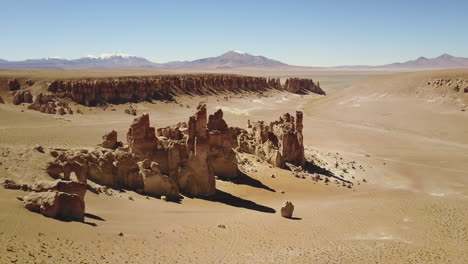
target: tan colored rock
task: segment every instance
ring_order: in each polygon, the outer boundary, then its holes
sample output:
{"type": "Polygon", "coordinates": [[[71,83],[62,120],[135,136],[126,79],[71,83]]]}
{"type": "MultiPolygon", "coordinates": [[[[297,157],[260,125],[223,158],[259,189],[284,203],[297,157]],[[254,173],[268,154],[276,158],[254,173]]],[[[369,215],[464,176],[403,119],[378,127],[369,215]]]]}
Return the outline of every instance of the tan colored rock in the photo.
{"type": "Polygon", "coordinates": [[[176,182],[167,176],[162,174],[159,168],[159,166],[156,162],[152,162],[146,159],[138,163],[139,169],[139,173],[143,180],[143,192],[148,195],[155,196],[177,197],[179,194],[179,190],[176,182]]]}
{"type": "Polygon", "coordinates": [[[230,131],[237,133],[237,148],[242,152],[253,154],[275,166],[284,168],[286,162],[302,167],[305,163],[303,139],[302,131],[303,127],[302,121],[303,117],[303,113],[297,110],[295,118],[289,114],[285,114],[278,120],[270,123],[270,125],[266,125],[263,121],[255,122],[250,122],[251,126],[250,131],[239,129],[230,131]]]}
{"type": "Polygon", "coordinates": [[[231,132],[223,117],[223,111],[220,109],[213,114],[209,116],[207,127],[208,129],[208,137],[209,151],[208,160],[212,167],[215,175],[222,178],[229,178],[236,177],[238,172],[236,153],[233,150],[231,132]]]}
{"type": "Polygon", "coordinates": [[[131,152],[141,156],[142,157],[151,157],[152,153],[157,149],[157,139],[155,133],[155,127],[150,127],[149,114],[143,114],[143,115],[135,119],[132,124],[127,134],[127,141],[131,152]]]}
{"type": "Polygon", "coordinates": [[[55,191],[59,192],[63,192],[76,195],[83,199],[84,199],[87,189],[87,185],[83,183],[71,181],[56,180],[54,181],[38,181],[31,185],[29,189],[30,191],[39,192],[55,191]]]}
{"type": "Polygon", "coordinates": [[[45,216],[58,219],[70,221],[84,221],[85,211],[85,204],[83,200],[80,196],[63,192],[51,191],[45,192],[35,192],[23,197],[23,201],[25,208],[31,211],[40,213],[45,216]]]}
{"type": "Polygon", "coordinates": [[[294,209],[294,205],[289,201],[286,201],[281,209],[281,216],[287,218],[292,218],[294,209]]]}

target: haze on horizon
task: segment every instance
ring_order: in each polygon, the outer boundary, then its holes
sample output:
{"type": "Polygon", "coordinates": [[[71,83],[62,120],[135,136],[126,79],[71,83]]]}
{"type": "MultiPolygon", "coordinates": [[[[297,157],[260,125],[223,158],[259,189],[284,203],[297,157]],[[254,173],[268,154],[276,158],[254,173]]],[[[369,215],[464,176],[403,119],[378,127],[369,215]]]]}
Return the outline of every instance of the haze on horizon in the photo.
{"type": "Polygon", "coordinates": [[[219,55],[229,50],[240,50],[255,55],[261,55],[293,65],[316,66],[359,65],[377,65],[414,59],[420,56],[433,57],[446,53],[456,56],[468,57],[468,27],[468,17],[465,13],[468,8],[467,1],[362,1],[358,3],[347,1],[240,1],[226,3],[217,1],[203,1],[178,3],[163,1],[90,1],[68,2],[53,0],[39,1],[4,1],[2,5],[1,28],[0,59],[15,60],[49,57],[72,59],[86,56],[113,53],[123,53],[143,57],[155,62],[164,62],[182,60],[192,60],[219,55]]]}

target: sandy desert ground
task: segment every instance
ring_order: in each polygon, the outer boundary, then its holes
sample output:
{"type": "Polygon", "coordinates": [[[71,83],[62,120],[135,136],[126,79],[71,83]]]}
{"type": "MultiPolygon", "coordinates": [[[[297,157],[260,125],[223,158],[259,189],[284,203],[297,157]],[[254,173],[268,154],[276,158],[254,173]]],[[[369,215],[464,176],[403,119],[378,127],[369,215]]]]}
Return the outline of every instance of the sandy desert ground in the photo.
{"type": "MultiPolygon", "coordinates": [[[[252,73],[261,76],[294,76],[309,77],[320,82],[328,96],[300,95],[277,91],[264,94],[223,95],[204,97],[178,96],[177,103],[147,102],[132,104],[139,113],[149,112],[152,126],[160,127],[186,121],[200,101],[206,101],[209,114],[219,107],[223,109],[227,123],[231,126],[245,126],[248,120],[272,120],[284,113],[299,110],[304,111],[304,139],[307,157],[318,162],[324,171],[329,171],[339,178],[355,183],[351,189],[333,177],[327,185],[323,181],[315,182],[310,177],[296,178],[290,171],[274,168],[247,154],[239,154],[239,159],[249,160],[240,168],[251,180],[238,182],[216,181],[217,188],[228,198],[217,200],[184,198],[180,203],[167,202],[128,191],[122,192],[115,191],[113,196],[88,192],[86,196],[86,223],[58,221],[26,210],[16,198],[25,192],[0,189],[0,263],[468,263],[468,128],[467,93],[455,93],[426,85],[429,81],[439,78],[468,78],[468,70],[446,70],[419,73],[347,72],[252,73]],[[291,200],[295,205],[294,219],[281,218],[279,211],[284,200],[291,200]]],[[[0,179],[12,179],[31,182],[40,179],[51,179],[44,171],[44,164],[53,158],[33,149],[39,143],[45,148],[89,148],[98,144],[103,134],[115,128],[121,141],[134,117],[123,113],[129,105],[111,105],[107,109],[78,106],[84,113],[59,117],[28,110],[26,105],[14,106],[8,103],[0,106],[0,179]]],[[[36,72],[3,72],[0,76],[38,76],[36,72]]],[[[8,92],[1,90],[0,95],[6,98],[8,92]]]]}

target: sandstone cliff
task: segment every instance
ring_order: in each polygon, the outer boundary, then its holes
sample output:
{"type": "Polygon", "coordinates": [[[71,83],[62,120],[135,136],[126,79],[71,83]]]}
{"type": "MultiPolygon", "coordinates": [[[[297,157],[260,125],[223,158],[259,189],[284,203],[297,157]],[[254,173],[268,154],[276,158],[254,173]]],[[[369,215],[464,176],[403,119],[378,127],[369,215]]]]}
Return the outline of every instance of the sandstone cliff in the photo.
{"type": "Polygon", "coordinates": [[[171,75],[144,77],[132,77],[108,79],[88,79],[66,80],[56,80],[48,84],[48,91],[55,93],[60,97],[67,97],[80,104],[92,106],[110,103],[116,104],[134,101],[153,100],[170,100],[174,96],[182,94],[197,95],[203,95],[226,92],[227,91],[237,93],[247,91],[256,92],[260,92],[272,89],[286,90],[295,93],[311,92],[321,94],[325,94],[321,88],[310,79],[299,79],[295,78],[286,80],[286,84],[282,85],[279,79],[246,76],[228,75],[207,75],[171,75]]]}

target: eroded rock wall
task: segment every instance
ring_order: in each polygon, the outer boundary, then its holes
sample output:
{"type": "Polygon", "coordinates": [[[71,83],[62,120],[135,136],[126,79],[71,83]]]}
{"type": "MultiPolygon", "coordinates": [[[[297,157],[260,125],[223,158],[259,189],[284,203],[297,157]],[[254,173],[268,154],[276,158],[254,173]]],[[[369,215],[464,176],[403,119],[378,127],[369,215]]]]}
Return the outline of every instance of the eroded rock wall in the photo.
{"type": "Polygon", "coordinates": [[[320,94],[324,94],[323,90],[310,79],[296,79],[298,78],[287,79],[283,86],[279,78],[268,78],[247,76],[227,75],[207,75],[171,75],[144,77],[131,77],[108,79],[89,79],[67,80],[57,80],[48,84],[48,91],[59,94],[62,97],[67,97],[80,104],[91,106],[99,105],[107,103],[122,103],[134,101],[170,99],[174,96],[180,94],[203,95],[226,92],[227,91],[236,93],[248,91],[255,92],[260,92],[272,89],[286,90],[295,93],[313,92],[320,94]]]}

